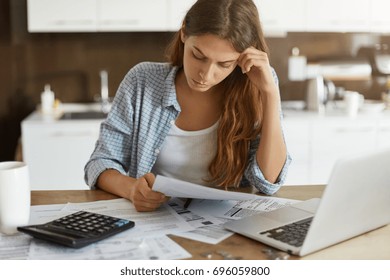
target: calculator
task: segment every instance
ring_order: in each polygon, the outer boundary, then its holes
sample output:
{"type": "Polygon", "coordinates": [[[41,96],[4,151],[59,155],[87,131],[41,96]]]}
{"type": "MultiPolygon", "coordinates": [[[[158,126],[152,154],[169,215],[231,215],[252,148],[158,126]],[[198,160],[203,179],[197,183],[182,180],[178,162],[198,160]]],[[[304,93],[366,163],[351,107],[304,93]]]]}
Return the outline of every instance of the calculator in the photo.
{"type": "Polygon", "coordinates": [[[41,239],[74,248],[80,248],[101,240],[118,233],[134,227],[135,223],[129,220],[117,218],[111,216],[85,211],[80,211],[75,213],[65,216],[44,224],[23,226],[16,228],[21,232],[28,234],[36,238],[41,239]]]}

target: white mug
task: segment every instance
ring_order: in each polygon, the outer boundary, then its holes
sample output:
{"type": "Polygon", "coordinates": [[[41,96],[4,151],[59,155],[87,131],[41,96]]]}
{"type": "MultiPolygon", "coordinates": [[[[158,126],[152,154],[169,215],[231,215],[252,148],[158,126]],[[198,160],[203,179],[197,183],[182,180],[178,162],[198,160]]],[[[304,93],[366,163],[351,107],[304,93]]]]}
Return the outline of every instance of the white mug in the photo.
{"type": "Polygon", "coordinates": [[[355,117],[358,113],[359,108],[362,104],[363,101],[364,103],[364,96],[355,91],[345,91],[344,98],[345,107],[347,115],[351,117],[355,117]]]}
{"type": "Polygon", "coordinates": [[[29,173],[28,166],[22,162],[11,161],[7,162],[0,162],[0,232],[7,234],[13,234],[17,232],[17,227],[27,225],[29,221],[30,211],[30,203],[31,197],[30,192],[29,173]]]}

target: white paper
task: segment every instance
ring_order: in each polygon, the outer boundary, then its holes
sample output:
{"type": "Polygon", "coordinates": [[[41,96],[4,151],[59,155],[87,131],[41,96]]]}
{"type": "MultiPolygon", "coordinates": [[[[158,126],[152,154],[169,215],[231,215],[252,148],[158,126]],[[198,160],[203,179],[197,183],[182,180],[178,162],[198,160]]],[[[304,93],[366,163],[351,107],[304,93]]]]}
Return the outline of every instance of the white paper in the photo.
{"type": "MultiPolygon", "coordinates": [[[[0,259],[6,259],[10,260],[15,259],[27,259],[29,254],[30,244],[33,239],[32,237],[23,233],[19,233],[12,235],[5,235],[0,233],[0,259]]],[[[70,213],[65,212],[60,212],[65,205],[66,204],[58,204],[54,205],[49,205],[31,206],[29,224],[38,224],[45,223],[52,220],[68,214],[70,213]]]]}
{"type": "Polygon", "coordinates": [[[30,244],[32,238],[26,235],[21,233],[17,233],[13,235],[7,235],[0,233],[0,260],[9,260],[26,259],[28,255],[30,244]]]}
{"type": "Polygon", "coordinates": [[[160,192],[168,196],[172,197],[189,198],[204,199],[225,200],[249,200],[258,197],[257,195],[253,194],[238,192],[227,191],[199,185],[175,179],[157,175],[156,179],[153,185],[153,190],[160,192]]]}
{"type": "Polygon", "coordinates": [[[233,232],[224,229],[223,225],[218,224],[220,225],[212,224],[214,225],[203,226],[187,232],[183,232],[175,233],[174,235],[194,240],[210,244],[217,244],[222,241],[234,234],[233,232]]]}
{"type": "Polygon", "coordinates": [[[189,231],[183,232],[174,233],[174,235],[186,238],[191,239],[210,244],[216,244],[231,236],[233,233],[224,229],[222,225],[225,221],[225,220],[218,218],[213,217],[206,213],[199,215],[193,212],[188,209],[183,209],[183,201],[177,199],[172,199],[167,203],[173,209],[187,221],[194,229],[189,231]]]}
{"type": "MultiPolygon", "coordinates": [[[[195,216],[204,217],[208,217],[213,216],[212,220],[213,222],[207,225],[200,225],[195,229],[190,231],[177,233],[175,235],[203,242],[211,244],[216,244],[233,235],[233,232],[224,229],[223,225],[227,220],[234,219],[240,219],[246,216],[249,216],[261,212],[274,210],[297,202],[296,200],[268,197],[261,197],[257,196],[257,199],[244,201],[224,200],[215,200],[203,199],[205,200],[194,199],[186,210],[187,215],[190,213],[195,216]]],[[[177,211],[181,211],[179,207],[177,211]]]]}
{"type": "Polygon", "coordinates": [[[160,259],[166,260],[175,259],[182,259],[192,257],[189,253],[168,237],[163,235],[158,237],[140,238],[128,238],[125,231],[121,233],[83,248],[77,249],[69,248],[39,240],[34,240],[31,245],[29,259],[37,259],[41,260],[52,259],[58,260],[62,259],[71,260],[75,259],[90,260],[99,260],[103,259],[116,260],[137,260],[160,259]]]}
{"type": "Polygon", "coordinates": [[[298,202],[297,200],[286,199],[282,198],[268,197],[262,197],[256,196],[259,198],[255,199],[246,201],[220,200],[193,200],[189,206],[188,209],[200,215],[207,213],[216,217],[231,219],[239,219],[261,212],[265,212],[277,209],[298,202]]]}
{"type": "Polygon", "coordinates": [[[39,224],[46,223],[69,214],[73,213],[75,211],[69,211],[63,210],[66,206],[66,204],[54,204],[50,205],[41,205],[31,206],[29,225],[35,224],[39,224]]]}

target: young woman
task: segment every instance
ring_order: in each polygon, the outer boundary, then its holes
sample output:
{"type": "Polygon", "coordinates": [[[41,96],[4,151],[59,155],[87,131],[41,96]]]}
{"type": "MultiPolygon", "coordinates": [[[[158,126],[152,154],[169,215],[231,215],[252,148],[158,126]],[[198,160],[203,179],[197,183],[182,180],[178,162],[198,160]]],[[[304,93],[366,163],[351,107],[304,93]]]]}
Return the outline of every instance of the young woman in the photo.
{"type": "Polygon", "coordinates": [[[168,199],[162,194],[152,190],[155,176],[159,174],[209,186],[231,186],[252,185],[265,194],[274,194],[283,183],[290,162],[283,136],[281,121],[280,99],[276,74],[270,65],[257,10],[252,0],[198,0],[186,14],[181,28],[177,33],[168,49],[169,63],[140,63],[130,70],[119,87],[110,113],[102,124],[99,138],[94,151],[85,168],[86,183],[93,187],[97,187],[132,201],[138,211],[153,211],[168,199]]]}

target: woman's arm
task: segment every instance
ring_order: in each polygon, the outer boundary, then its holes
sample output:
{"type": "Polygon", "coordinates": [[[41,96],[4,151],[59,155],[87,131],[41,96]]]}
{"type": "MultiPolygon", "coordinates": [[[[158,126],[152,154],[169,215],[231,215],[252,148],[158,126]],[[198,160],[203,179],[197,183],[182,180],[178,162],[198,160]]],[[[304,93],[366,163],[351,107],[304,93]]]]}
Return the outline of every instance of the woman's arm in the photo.
{"type": "Polygon", "coordinates": [[[257,163],[267,181],[275,183],[286,161],[287,151],[283,136],[282,127],[280,121],[280,102],[279,91],[274,79],[268,57],[266,53],[254,48],[247,48],[241,55],[238,62],[243,72],[248,76],[251,81],[260,91],[260,101],[263,106],[263,116],[260,142],[256,154],[257,163]]]}
{"type": "Polygon", "coordinates": [[[139,73],[144,71],[145,66],[140,64],[130,70],[120,85],[114,99],[111,110],[106,120],[102,123],[98,140],[94,150],[90,158],[85,167],[85,179],[88,185],[92,188],[99,188],[132,201],[135,207],[139,211],[151,211],[159,207],[164,200],[165,202],[165,196],[152,190],[153,183],[155,178],[153,174],[146,174],[140,177],[145,171],[138,175],[134,167],[137,162],[137,152],[140,148],[137,139],[143,137],[135,127],[138,127],[134,123],[135,114],[134,110],[137,97],[140,93],[136,85],[140,83],[139,73]]]}
{"type": "Polygon", "coordinates": [[[263,108],[263,118],[261,134],[261,138],[256,155],[257,162],[266,180],[272,183],[276,182],[286,160],[287,152],[285,142],[283,137],[282,128],[279,115],[279,97],[272,94],[262,94],[263,108]]]}
{"type": "Polygon", "coordinates": [[[145,174],[144,176],[137,179],[122,174],[118,171],[114,169],[108,169],[101,173],[97,180],[96,187],[121,197],[126,198],[132,201],[137,211],[152,211],[156,209],[168,199],[161,193],[153,191],[152,188],[156,177],[151,173],[145,174]]]}

